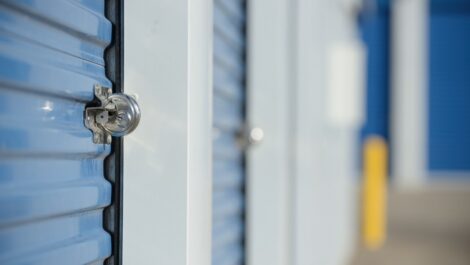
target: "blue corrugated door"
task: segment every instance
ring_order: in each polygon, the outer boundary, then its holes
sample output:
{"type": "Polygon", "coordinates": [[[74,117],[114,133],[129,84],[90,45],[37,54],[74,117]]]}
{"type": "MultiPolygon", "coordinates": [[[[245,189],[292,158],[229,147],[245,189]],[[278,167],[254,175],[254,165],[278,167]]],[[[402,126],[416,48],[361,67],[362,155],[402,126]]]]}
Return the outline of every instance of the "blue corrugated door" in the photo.
{"type": "Polygon", "coordinates": [[[1,0],[0,5],[0,228],[0,264],[101,264],[112,252],[111,236],[103,227],[103,209],[111,203],[112,185],[104,177],[104,160],[111,150],[110,146],[93,144],[91,132],[85,128],[83,119],[85,104],[93,99],[93,84],[112,85],[105,75],[104,53],[112,37],[112,25],[105,17],[105,4],[103,0],[60,1],[46,0],[1,0]]]}
{"type": "Polygon", "coordinates": [[[213,226],[212,263],[216,265],[228,264],[232,265],[244,263],[244,193],[245,179],[243,150],[238,140],[244,124],[245,80],[245,4],[243,0],[215,0],[214,9],[214,60],[213,137],[213,226]]]}
{"type": "Polygon", "coordinates": [[[438,176],[448,176],[454,174],[441,174],[453,172],[459,173],[466,172],[465,176],[469,177],[470,167],[470,67],[470,0],[432,0],[431,5],[429,32],[429,64],[428,147],[428,169],[438,176]]]}

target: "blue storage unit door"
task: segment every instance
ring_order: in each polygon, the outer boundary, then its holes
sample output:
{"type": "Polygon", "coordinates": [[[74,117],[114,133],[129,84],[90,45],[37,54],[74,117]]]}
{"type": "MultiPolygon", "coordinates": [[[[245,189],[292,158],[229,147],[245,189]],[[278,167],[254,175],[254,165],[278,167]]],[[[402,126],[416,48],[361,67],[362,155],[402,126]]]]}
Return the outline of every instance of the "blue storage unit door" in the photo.
{"type": "Polygon", "coordinates": [[[361,138],[364,139],[371,135],[381,136],[388,141],[389,135],[389,109],[390,65],[389,61],[390,37],[390,5],[389,1],[383,0],[366,1],[360,17],[360,26],[362,38],[367,50],[367,66],[366,89],[366,119],[364,127],[361,134],[361,138]]]}
{"type": "Polygon", "coordinates": [[[92,134],[84,125],[84,106],[93,99],[93,85],[98,84],[114,86],[105,74],[105,51],[112,38],[112,23],[105,18],[105,0],[88,1],[18,0],[1,0],[0,5],[0,247],[0,265],[19,264],[102,264],[112,253],[111,235],[104,229],[104,208],[112,203],[112,186],[105,176],[105,160],[112,148],[108,145],[92,144],[92,134]]]}
{"type": "Polygon", "coordinates": [[[470,176],[470,128],[470,23],[470,0],[432,0],[429,24],[429,58],[428,129],[428,169],[437,176],[444,176],[451,172],[466,172],[465,176],[470,176]]]}
{"type": "Polygon", "coordinates": [[[245,82],[245,4],[243,0],[215,0],[214,9],[214,61],[213,132],[213,224],[212,263],[216,265],[229,264],[244,264],[244,207],[245,201],[244,197],[245,175],[243,150],[238,138],[243,129],[244,122],[245,82]]]}

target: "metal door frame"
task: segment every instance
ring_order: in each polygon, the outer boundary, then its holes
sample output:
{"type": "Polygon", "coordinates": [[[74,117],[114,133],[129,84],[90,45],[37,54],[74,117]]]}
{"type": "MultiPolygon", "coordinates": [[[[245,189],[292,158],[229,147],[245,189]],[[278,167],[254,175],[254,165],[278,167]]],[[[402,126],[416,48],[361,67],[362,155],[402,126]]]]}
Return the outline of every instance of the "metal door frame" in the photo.
{"type": "MultiPolygon", "coordinates": [[[[112,204],[105,209],[103,217],[103,222],[105,229],[112,235],[112,256],[106,260],[106,264],[111,265],[118,265],[122,264],[122,199],[123,191],[122,187],[123,183],[123,141],[122,137],[114,137],[111,146],[111,154],[104,160],[104,174],[107,180],[112,183],[112,204]]],[[[123,26],[123,0],[106,0],[105,5],[105,16],[113,23],[113,30],[112,41],[105,52],[106,74],[113,84],[113,91],[116,93],[123,93],[123,26]]]]}
{"type": "Polygon", "coordinates": [[[247,122],[252,127],[260,127],[264,133],[264,139],[258,144],[250,147],[246,154],[247,170],[246,194],[247,198],[246,223],[247,227],[246,236],[246,261],[248,265],[266,264],[279,265],[293,264],[292,256],[292,231],[291,172],[290,164],[291,154],[291,137],[292,129],[290,104],[292,88],[293,61],[293,26],[291,13],[295,5],[291,0],[272,0],[251,1],[247,0],[247,19],[247,122]]]}
{"type": "Polygon", "coordinates": [[[395,185],[409,187],[425,185],[427,173],[426,169],[427,135],[427,74],[427,57],[428,51],[427,38],[428,1],[392,1],[391,32],[392,75],[391,84],[391,146],[393,150],[391,161],[391,171],[395,185]]]}
{"type": "Polygon", "coordinates": [[[126,138],[124,143],[123,252],[123,261],[125,265],[140,264],[175,264],[206,265],[210,264],[211,248],[211,209],[212,179],[211,175],[212,81],[212,0],[183,0],[177,1],[157,0],[151,1],[134,0],[125,2],[124,35],[124,85],[128,94],[137,94],[142,112],[139,128],[126,138]]]}

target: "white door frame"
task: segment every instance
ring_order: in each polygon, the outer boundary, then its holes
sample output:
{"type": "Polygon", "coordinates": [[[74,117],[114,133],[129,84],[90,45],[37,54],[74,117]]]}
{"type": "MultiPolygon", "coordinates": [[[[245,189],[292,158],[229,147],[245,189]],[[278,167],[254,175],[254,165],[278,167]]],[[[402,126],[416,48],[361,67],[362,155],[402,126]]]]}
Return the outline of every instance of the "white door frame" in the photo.
{"type": "Polygon", "coordinates": [[[286,0],[260,0],[256,1],[248,1],[248,44],[247,121],[253,127],[260,127],[264,133],[264,138],[261,143],[250,148],[247,155],[247,265],[287,265],[292,264],[290,255],[291,249],[291,210],[290,204],[289,139],[290,135],[289,102],[291,91],[291,51],[292,39],[290,27],[290,11],[293,6],[292,1],[286,0]]]}
{"type": "Polygon", "coordinates": [[[391,131],[392,169],[394,184],[404,188],[418,188],[425,184],[427,172],[427,105],[428,75],[427,71],[428,41],[427,29],[428,19],[428,0],[419,0],[417,1],[393,1],[392,10],[392,63],[391,116],[391,131]]]}
{"type": "Polygon", "coordinates": [[[125,265],[141,264],[172,264],[209,265],[211,253],[211,204],[212,182],[211,172],[212,82],[212,0],[180,0],[176,1],[158,0],[149,1],[141,0],[125,1],[124,24],[124,83],[126,93],[137,94],[142,111],[141,123],[136,131],[125,138],[124,151],[123,244],[123,261],[125,265]]]}

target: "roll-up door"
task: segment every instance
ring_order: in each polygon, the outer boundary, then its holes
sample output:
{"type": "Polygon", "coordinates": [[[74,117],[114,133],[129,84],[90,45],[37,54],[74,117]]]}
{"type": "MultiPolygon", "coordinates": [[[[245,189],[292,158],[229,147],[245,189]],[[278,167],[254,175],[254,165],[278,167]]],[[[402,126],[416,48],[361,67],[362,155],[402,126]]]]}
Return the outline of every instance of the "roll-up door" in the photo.
{"type": "Polygon", "coordinates": [[[361,135],[363,139],[371,135],[383,137],[387,142],[389,137],[389,79],[390,74],[389,66],[390,30],[390,5],[389,1],[381,0],[372,1],[367,5],[365,5],[360,17],[360,27],[363,40],[367,50],[367,66],[366,89],[366,121],[361,135]]]}
{"type": "Polygon", "coordinates": [[[239,136],[244,127],[245,83],[245,0],[215,0],[214,7],[214,77],[213,120],[213,219],[212,263],[217,265],[226,264],[244,264],[244,235],[245,227],[244,223],[245,199],[245,174],[243,149],[239,141],[239,136]]]}
{"type": "Polygon", "coordinates": [[[470,165],[470,77],[469,71],[470,67],[470,1],[462,0],[430,0],[431,9],[429,21],[429,60],[428,129],[428,169],[437,176],[448,176],[450,172],[461,173],[469,177],[470,165]]]}
{"type": "Polygon", "coordinates": [[[112,39],[112,23],[105,18],[105,0],[88,1],[16,0],[2,0],[0,4],[0,248],[0,264],[101,264],[112,255],[112,234],[115,223],[114,213],[107,213],[116,196],[111,194],[114,186],[106,178],[113,178],[115,170],[107,166],[114,156],[108,157],[116,145],[93,144],[92,132],[84,126],[84,110],[87,103],[94,99],[93,89],[95,84],[113,87],[113,83],[106,77],[105,60],[113,60],[112,49],[106,50],[112,39]]]}

